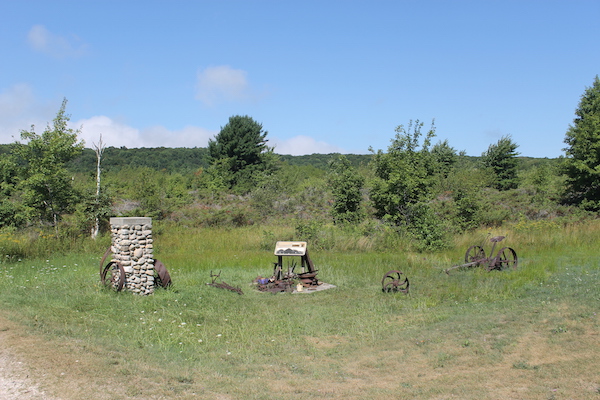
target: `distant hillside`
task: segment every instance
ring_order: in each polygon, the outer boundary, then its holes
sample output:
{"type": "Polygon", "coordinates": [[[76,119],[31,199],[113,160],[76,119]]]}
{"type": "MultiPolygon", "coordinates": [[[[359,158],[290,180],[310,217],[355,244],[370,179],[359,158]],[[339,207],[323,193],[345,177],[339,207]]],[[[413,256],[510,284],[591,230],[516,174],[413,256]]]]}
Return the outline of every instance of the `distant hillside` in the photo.
{"type": "MultiPolygon", "coordinates": [[[[329,161],[340,155],[338,153],[332,153],[328,154],[316,154],[296,156],[290,155],[280,155],[281,160],[289,164],[289,165],[300,166],[310,165],[316,168],[323,169],[327,169],[329,161]]],[[[350,154],[345,154],[346,157],[355,168],[363,164],[368,164],[372,158],[371,154],[362,155],[350,154]]]]}
{"type": "MultiPolygon", "coordinates": [[[[112,171],[127,167],[142,166],[161,171],[185,173],[208,167],[208,148],[167,148],[163,147],[155,148],[121,148],[109,147],[104,150],[102,161],[102,168],[106,171],[112,171]]],[[[339,154],[315,154],[298,156],[286,155],[279,155],[281,160],[289,165],[298,166],[310,165],[316,168],[324,170],[328,169],[328,162],[339,154]]],[[[85,172],[94,171],[96,167],[96,155],[92,149],[84,149],[83,154],[71,163],[69,168],[74,172],[85,172]]],[[[346,156],[353,166],[357,167],[362,164],[366,164],[371,160],[371,155],[359,155],[347,154],[346,156]]],[[[6,148],[5,152],[10,151],[6,148]]]]}
{"type": "MultiPolygon", "coordinates": [[[[102,169],[106,171],[117,170],[127,167],[147,167],[158,171],[175,172],[179,172],[184,173],[198,170],[201,167],[207,167],[208,152],[207,148],[167,148],[163,147],[153,148],[122,148],[108,147],[103,151],[102,162],[102,169]]],[[[84,149],[83,154],[72,162],[69,167],[74,172],[82,172],[95,171],[97,160],[95,152],[91,149],[84,149]]]]}
{"type": "MultiPolygon", "coordinates": [[[[125,148],[107,147],[104,151],[102,162],[103,171],[113,171],[128,167],[141,166],[150,168],[158,171],[188,173],[208,166],[208,148],[168,148],[164,147],[152,148],[125,148]]],[[[339,153],[331,153],[329,154],[314,154],[297,156],[289,155],[279,155],[282,161],[292,166],[311,166],[323,170],[327,170],[329,161],[339,155],[339,153]]],[[[74,172],[84,173],[94,171],[96,167],[96,155],[92,149],[84,149],[82,155],[69,164],[69,169],[74,172]]],[[[521,169],[526,170],[532,167],[542,165],[557,165],[561,159],[519,157],[521,169]]],[[[368,164],[372,158],[373,154],[344,154],[354,167],[368,164]]],[[[0,144],[0,155],[10,153],[14,144],[0,144]]],[[[478,162],[480,157],[466,156],[462,159],[469,164],[474,164],[478,162]]]]}

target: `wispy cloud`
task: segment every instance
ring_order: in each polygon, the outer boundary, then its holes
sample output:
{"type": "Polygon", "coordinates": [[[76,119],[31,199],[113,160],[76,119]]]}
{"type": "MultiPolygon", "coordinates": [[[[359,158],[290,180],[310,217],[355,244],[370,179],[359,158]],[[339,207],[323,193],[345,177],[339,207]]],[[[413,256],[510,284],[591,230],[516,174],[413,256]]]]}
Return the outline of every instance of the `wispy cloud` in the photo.
{"type": "Polygon", "coordinates": [[[57,35],[51,32],[42,25],[35,25],[30,30],[27,37],[29,45],[36,51],[46,54],[59,59],[66,58],[70,58],[82,56],[85,52],[87,48],[86,44],[82,42],[79,38],[72,36],[68,38],[63,36],[57,35]]]}
{"type": "Polygon", "coordinates": [[[346,151],[338,147],[322,141],[318,141],[311,137],[302,135],[301,135],[285,140],[274,138],[270,140],[270,144],[274,144],[275,147],[274,152],[278,154],[300,155],[304,155],[318,153],[322,154],[337,153],[346,153],[346,151]]]}
{"type": "Polygon", "coordinates": [[[206,105],[212,106],[219,102],[228,101],[243,101],[253,98],[247,78],[247,74],[245,70],[231,68],[230,66],[224,65],[220,66],[208,67],[197,72],[197,85],[196,98],[206,105]]]}
{"type": "Polygon", "coordinates": [[[30,107],[34,100],[33,92],[30,86],[26,84],[17,84],[0,93],[0,121],[3,121],[7,118],[13,116],[21,115],[27,111],[30,107]]]}
{"type": "Polygon", "coordinates": [[[59,107],[51,102],[47,103],[40,103],[35,97],[34,92],[31,86],[23,83],[18,83],[0,92],[0,143],[11,143],[20,138],[20,134],[22,130],[29,130],[32,124],[38,127],[45,127],[48,122],[52,120],[52,112],[57,110],[59,107]]]}

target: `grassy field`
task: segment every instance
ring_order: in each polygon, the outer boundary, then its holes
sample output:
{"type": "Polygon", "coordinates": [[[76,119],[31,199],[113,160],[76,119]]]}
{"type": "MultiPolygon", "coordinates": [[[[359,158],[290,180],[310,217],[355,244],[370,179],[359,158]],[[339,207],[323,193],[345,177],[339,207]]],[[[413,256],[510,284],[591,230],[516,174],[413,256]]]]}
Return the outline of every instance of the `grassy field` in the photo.
{"type": "Polygon", "coordinates": [[[335,285],[334,289],[308,294],[272,294],[255,291],[250,282],[259,275],[269,276],[275,259],[263,233],[266,228],[278,238],[290,239],[294,232],[284,227],[221,229],[177,229],[156,227],[156,255],[170,271],[175,285],[146,297],[112,291],[100,286],[98,270],[102,251],[89,251],[40,259],[14,260],[0,264],[0,331],[6,344],[27,361],[33,378],[49,393],[63,399],[451,399],[600,399],[600,335],[598,314],[600,310],[600,222],[561,226],[550,223],[523,223],[492,232],[508,236],[501,244],[515,248],[520,258],[518,270],[490,272],[480,268],[443,273],[444,269],[462,262],[466,248],[483,240],[488,232],[478,232],[455,238],[453,246],[444,252],[428,254],[406,253],[400,245],[396,251],[380,251],[357,245],[333,246],[331,250],[310,250],[321,281],[335,285]],[[412,282],[409,295],[381,293],[381,277],[390,269],[401,269],[412,282]],[[223,281],[243,289],[244,295],[208,286],[211,271],[220,272],[223,281]]]}

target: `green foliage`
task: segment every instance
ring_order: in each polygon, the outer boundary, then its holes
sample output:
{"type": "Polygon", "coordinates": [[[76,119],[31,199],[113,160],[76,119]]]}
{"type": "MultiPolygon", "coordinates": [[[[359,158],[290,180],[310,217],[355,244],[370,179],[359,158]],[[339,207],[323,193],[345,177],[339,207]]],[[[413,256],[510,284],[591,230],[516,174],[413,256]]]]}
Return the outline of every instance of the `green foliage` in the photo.
{"type": "Polygon", "coordinates": [[[349,160],[344,155],[340,155],[330,162],[330,171],[328,177],[328,182],[333,194],[332,216],[335,223],[359,223],[365,216],[362,206],[362,189],[365,181],[364,177],[360,176],[355,169],[351,167],[349,160]]]}
{"type": "MultiPolygon", "coordinates": [[[[314,153],[316,154],[294,156],[292,155],[279,155],[281,161],[291,166],[297,166],[301,167],[310,166],[322,170],[328,170],[330,161],[340,155],[339,153],[321,154],[314,153]]],[[[372,158],[372,154],[346,154],[344,155],[352,167],[357,168],[364,165],[368,165],[372,158]]]]}
{"type": "Polygon", "coordinates": [[[27,224],[27,220],[26,211],[22,204],[18,202],[0,195],[0,227],[21,227],[27,224]]]}
{"type": "Polygon", "coordinates": [[[596,211],[600,210],[600,79],[596,76],[592,86],[586,89],[580,100],[574,121],[567,131],[564,142],[568,145],[566,149],[565,172],[567,176],[567,202],[578,204],[587,209],[596,211]]]}
{"type": "Polygon", "coordinates": [[[293,221],[295,222],[294,231],[294,240],[304,241],[308,242],[310,247],[313,249],[320,249],[318,250],[330,249],[335,245],[332,232],[324,223],[322,220],[316,219],[307,219],[297,218],[293,221]]]}
{"type": "Polygon", "coordinates": [[[411,223],[412,206],[429,198],[434,181],[432,172],[433,157],[429,150],[430,141],[435,135],[434,125],[427,133],[421,145],[419,141],[423,124],[417,120],[414,125],[410,120],[407,131],[402,124],[396,128],[396,135],[388,149],[388,153],[384,153],[380,150],[374,154],[372,164],[375,176],[372,185],[370,196],[376,211],[375,216],[390,221],[397,225],[407,225],[411,223]]]}
{"type": "Polygon", "coordinates": [[[434,159],[438,169],[438,173],[445,178],[452,170],[458,161],[459,157],[455,149],[448,144],[448,140],[444,140],[439,142],[435,144],[431,150],[434,159]]]}
{"type": "Polygon", "coordinates": [[[21,235],[15,235],[13,231],[14,230],[4,229],[0,231],[0,259],[4,261],[15,261],[24,258],[28,254],[27,250],[29,242],[21,235]]]}
{"type": "Polygon", "coordinates": [[[396,128],[396,135],[385,154],[380,150],[374,154],[372,164],[375,177],[372,182],[370,196],[375,212],[375,216],[393,224],[407,231],[423,242],[425,247],[431,249],[439,247],[443,242],[444,230],[437,222],[429,205],[432,198],[432,190],[436,180],[436,174],[440,174],[437,161],[440,153],[433,154],[429,148],[432,138],[436,136],[434,123],[421,141],[423,123],[417,120],[414,124],[411,120],[406,130],[402,124],[396,128]]]}
{"type": "Polygon", "coordinates": [[[483,222],[484,204],[481,191],[488,185],[484,184],[489,181],[489,177],[486,171],[465,165],[461,168],[452,169],[448,175],[438,180],[435,190],[437,197],[432,205],[441,219],[445,220],[448,225],[447,229],[449,229],[454,232],[461,232],[477,228],[483,222]]]}
{"type": "Polygon", "coordinates": [[[242,193],[247,193],[258,183],[273,172],[276,167],[277,159],[273,152],[273,148],[267,147],[267,132],[263,130],[262,124],[254,121],[250,116],[231,116],[229,121],[221,130],[214,140],[209,140],[208,148],[213,176],[220,176],[228,187],[242,193]]]}
{"type": "Polygon", "coordinates": [[[83,142],[77,142],[78,131],[68,128],[67,124],[70,118],[65,111],[67,100],[65,99],[54,120],[52,126],[48,126],[44,132],[40,135],[36,133],[33,126],[30,131],[21,131],[21,139],[28,140],[26,144],[15,146],[14,151],[18,168],[19,183],[17,187],[21,192],[22,203],[30,210],[30,217],[36,217],[43,221],[50,222],[56,226],[60,216],[73,210],[76,196],[72,186],[72,180],[66,168],[65,164],[76,157],[83,150],[83,142]]]}
{"type": "Polygon", "coordinates": [[[98,217],[101,231],[105,232],[109,230],[109,219],[112,214],[112,203],[110,195],[104,191],[100,192],[100,196],[96,196],[95,189],[89,187],[80,191],[80,198],[76,205],[75,211],[72,216],[73,231],[81,235],[90,234],[95,224],[96,217],[98,217]]]}
{"type": "Polygon", "coordinates": [[[521,182],[521,187],[529,191],[532,197],[532,202],[541,208],[545,208],[554,207],[561,203],[561,197],[564,193],[565,182],[566,178],[560,171],[560,164],[554,160],[542,159],[528,169],[521,169],[519,175],[521,182]]]}
{"type": "MultiPolygon", "coordinates": [[[[104,149],[102,159],[102,170],[106,172],[117,172],[122,169],[140,167],[145,167],[159,171],[170,173],[192,173],[200,168],[208,168],[208,148],[167,148],[163,147],[153,148],[144,148],[108,147],[104,149]]],[[[97,161],[94,150],[88,148],[83,150],[82,154],[67,164],[69,171],[77,173],[88,173],[95,170],[97,161]]]]}
{"type": "Polygon", "coordinates": [[[520,153],[516,152],[518,145],[512,141],[510,135],[502,137],[496,144],[490,145],[487,151],[482,154],[482,165],[492,171],[495,177],[493,186],[499,190],[507,190],[516,188],[518,185],[518,159],[515,157],[520,153]]]}

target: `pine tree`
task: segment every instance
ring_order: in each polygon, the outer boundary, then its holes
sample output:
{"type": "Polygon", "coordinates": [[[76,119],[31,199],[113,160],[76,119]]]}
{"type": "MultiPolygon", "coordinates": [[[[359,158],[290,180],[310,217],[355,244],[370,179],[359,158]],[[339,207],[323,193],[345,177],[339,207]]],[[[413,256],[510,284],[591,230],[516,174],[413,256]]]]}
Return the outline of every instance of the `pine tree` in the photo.
{"type": "Polygon", "coordinates": [[[214,140],[209,140],[208,149],[213,174],[217,174],[221,180],[224,180],[226,185],[239,191],[246,192],[252,189],[262,177],[273,171],[275,164],[275,158],[272,147],[267,146],[267,132],[263,130],[262,124],[255,121],[250,117],[237,115],[229,118],[229,122],[224,126],[214,140]]]}
{"type": "Polygon", "coordinates": [[[519,146],[511,140],[511,136],[504,136],[495,144],[490,145],[487,151],[482,154],[482,162],[485,167],[490,169],[494,176],[494,186],[499,190],[515,189],[518,185],[518,161],[516,157],[519,153],[515,151],[519,146]]]}
{"type": "Polygon", "coordinates": [[[568,130],[564,142],[569,146],[563,150],[566,150],[566,159],[564,165],[564,171],[567,176],[567,189],[566,198],[569,203],[579,204],[586,209],[595,210],[600,210],[600,79],[596,76],[593,85],[587,88],[581,98],[578,108],[575,112],[576,117],[568,130]]]}

